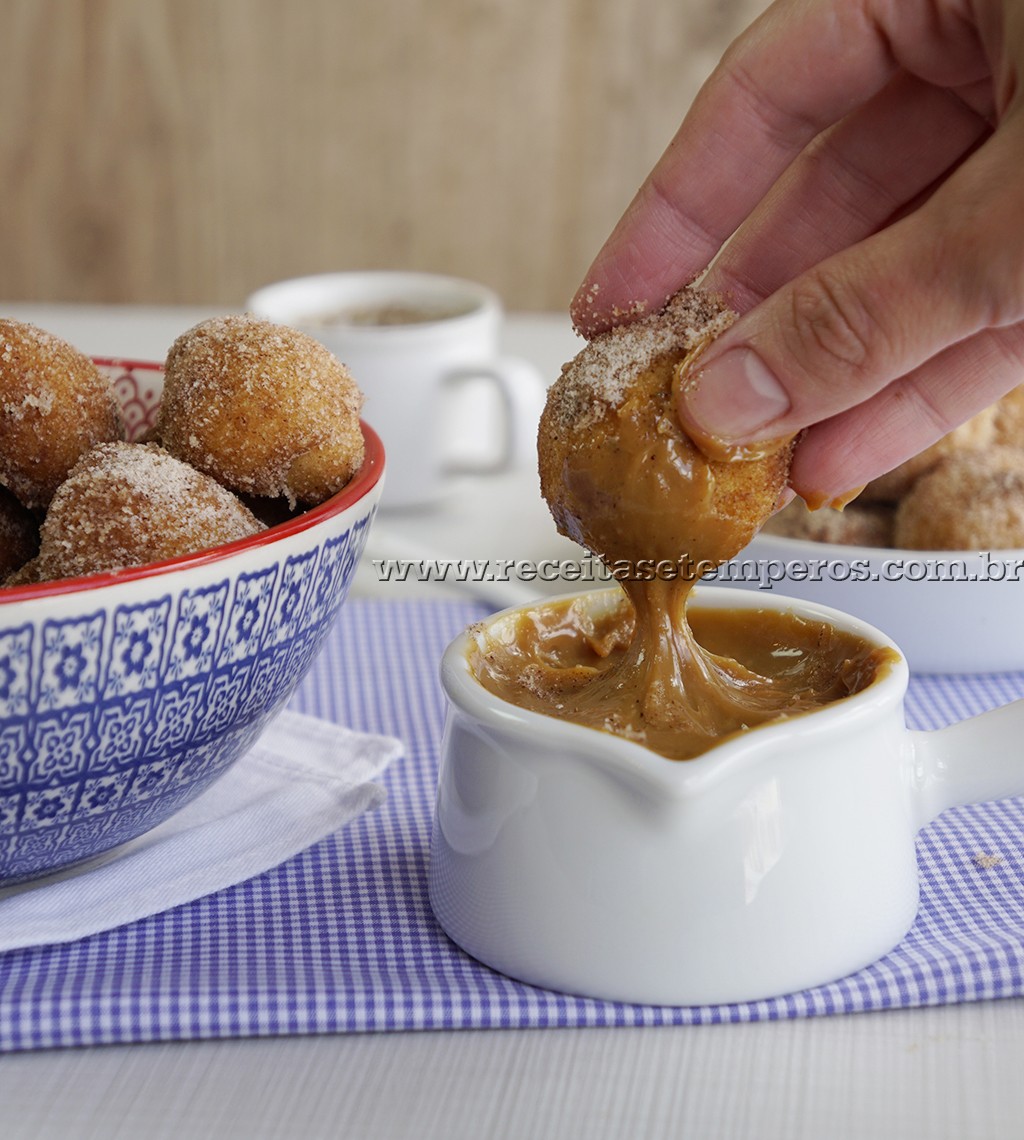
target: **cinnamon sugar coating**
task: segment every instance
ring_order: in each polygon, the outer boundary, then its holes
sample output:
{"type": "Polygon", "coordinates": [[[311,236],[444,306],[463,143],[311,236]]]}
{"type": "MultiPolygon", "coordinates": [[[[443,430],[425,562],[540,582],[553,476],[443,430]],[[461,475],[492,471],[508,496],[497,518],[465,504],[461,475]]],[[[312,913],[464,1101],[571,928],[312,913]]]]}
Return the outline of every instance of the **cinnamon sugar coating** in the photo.
{"type": "Polygon", "coordinates": [[[852,503],[840,511],[828,508],[812,511],[799,499],[794,499],[790,504],[770,518],[762,529],[767,533],[810,541],[867,547],[888,547],[892,545],[894,518],[894,508],[886,503],[852,503]]]}
{"type": "Polygon", "coordinates": [[[38,574],[38,556],[27,562],[4,579],[1,585],[5,588],[36,583],[40,581],[38,574]]]}
{"type": "Polygon", "coordinates": [[[235,491],[274,498],[282,495],[291,504],[316,505],[344,487],[363,462],[363,441],[358,418],[363,398],[347,369],[318,341],[301,332],[246,315],[206,320],[176,339],[168,354],[158,434],[166,450],[235,491]]]}
{"type": "Polygon", "coordinates": [[[980,450],[995,442],[996,422],[996,407],[987,407],[921,452],[910,457],[895,468],[868,483],[859,496],[860,503],[879,502],[896,503],[911,489],[917,479],[931,471],[947,457],[966,450],[980,450]]]}
{"type": "Polygon", "coordinates": [[[992,447],[984,451],[963,452],[949,457],[916,482],[911,490],[901,501],[896,512],[894,540],[896,546],[908,549],[931,550],[996,550],[1024,548],[1024,452],[1015,448],[992,447]]]}
{"type": "Polygon", "coordinates": [[[1024,449],[1024,384],[1021,384],[1004,395],[995,406],[994,443],[1003,446],[1010,446],[1024,449]]]}
{"type": "Polygon", "coordinates": [[[27,508],[45,507],[79,457],[98,443],[124,439],[124,428],[119,405],[111,385],[91,360],[61,339],[34,326],[9,319],[0,319],[0,479],[27,508]]]}
{"type": "Polygon", "coordinates": [[[18,581],[43,581],[80,576],[165,560],[245,538],[266,529],[228,489],[152,444],[109,443],[98,446],[84,456],[55,494],[42,526],[39,555],[28,569],[33,576],[18,581]]]}

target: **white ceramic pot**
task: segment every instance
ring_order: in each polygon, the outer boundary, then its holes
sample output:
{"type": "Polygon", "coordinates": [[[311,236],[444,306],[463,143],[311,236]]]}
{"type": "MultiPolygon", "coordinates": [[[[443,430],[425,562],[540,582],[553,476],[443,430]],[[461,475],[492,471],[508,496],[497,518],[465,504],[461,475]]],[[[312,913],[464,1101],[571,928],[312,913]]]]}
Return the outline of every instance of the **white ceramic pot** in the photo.
{"type": "MultiPolygon", "coordinates": [[[[486,692],[470,671],[467,652],[477,631],[470,629],[452,643],[442,661],[442,681],[449,700],[429,872],[430,900],[442,927],[467,952],[503,973],[543,987],[610,1000],[675,1005],[755,1000],[828,982],[865,966],[897,945],[914,921],[919,901],[914,834],[945,807],[1024,793],[1024,701],[938,732],[908,731],[902,710],[909,670],[902,659],[866,690],[819,711],[752,731],[687,762],[670,761],[633,742],[518,708],[486,692]]],[[[701,607],[782,610],[829,621],[881,645],[895,646],[886,636],[860,620],[805,601],[719,588],[701,590],[693,603],[701,607]]],[[[587,595],[593,606],[609,605],[616,590],[587,595]]],[[[487,620],[489,625],[509,620],[509,610],[487,620]]]]}

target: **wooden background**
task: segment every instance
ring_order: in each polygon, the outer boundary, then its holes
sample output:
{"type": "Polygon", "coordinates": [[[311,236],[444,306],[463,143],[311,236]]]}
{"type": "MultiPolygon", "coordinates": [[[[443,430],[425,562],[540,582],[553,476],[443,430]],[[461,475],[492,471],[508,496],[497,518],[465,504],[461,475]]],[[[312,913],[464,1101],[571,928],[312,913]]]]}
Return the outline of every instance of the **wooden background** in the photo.
{"type": "Polygon", "coordinates": [[[672,135],[694,93],[734,34],[765,6],[764,0],[0,0],[0,178],[0,299],[239,305],[253,288],[280,277],[341,268],[419,268],[471,276],[498,288],[512,309],[563,310],[593,254],[672,135]]]}

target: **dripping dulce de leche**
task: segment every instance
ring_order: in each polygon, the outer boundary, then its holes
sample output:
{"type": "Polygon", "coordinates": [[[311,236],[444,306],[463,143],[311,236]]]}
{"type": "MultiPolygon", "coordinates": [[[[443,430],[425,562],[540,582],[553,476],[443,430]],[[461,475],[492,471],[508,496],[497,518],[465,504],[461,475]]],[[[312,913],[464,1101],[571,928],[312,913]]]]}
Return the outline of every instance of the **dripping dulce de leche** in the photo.
{"type": "Polygon", "coordinates": [[[594,338],[565,368],[549,392],[538,438],[541,488],[559,530],[614,566],[624,592],[617,604],[594,607],[583,597],[567,603],[541,603],[494,625],[474,641],[470,664],[484,688],[517,705],[627,737],[673,759],[693,758],[724,739],[762,724],[818,708],[866,687],[884,670],[893,653],[822,622],[769,611],[688,610],[688,598],[701,574],[739,553],[771,514],[787,479],[792,442],[788,439],[719,459],[707,457],[683,431],[673,407],[681,384],[700,383],[699,353],[736,318],[718,299],[687,287],[657,313],[594,338]],[[660,573],[640,572],[656,564],[660,573]]]}

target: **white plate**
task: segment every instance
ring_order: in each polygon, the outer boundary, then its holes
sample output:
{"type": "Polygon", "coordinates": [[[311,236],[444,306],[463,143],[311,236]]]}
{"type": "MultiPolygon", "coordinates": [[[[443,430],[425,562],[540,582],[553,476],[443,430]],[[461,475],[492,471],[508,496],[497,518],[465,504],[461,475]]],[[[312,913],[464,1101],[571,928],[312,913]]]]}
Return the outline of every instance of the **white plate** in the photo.
{"type": "Polygon", "coordinates": [[[1024,670],[1024,550],[983,552],[921,551],[848,546],[761,534],[718,575],[717,583],[789,595],[843,610],[881,629],[900,645],[912,669],[918,672],[967,674],[1024,670]]]}

